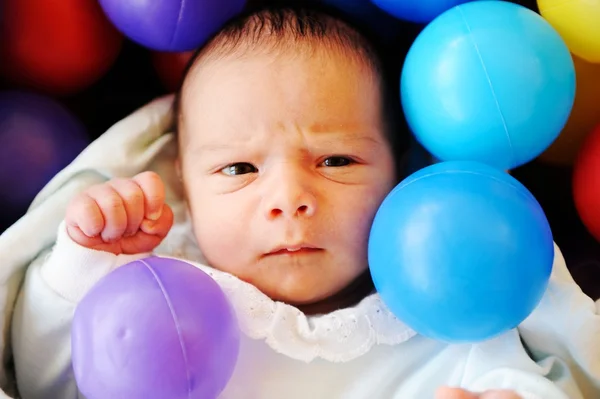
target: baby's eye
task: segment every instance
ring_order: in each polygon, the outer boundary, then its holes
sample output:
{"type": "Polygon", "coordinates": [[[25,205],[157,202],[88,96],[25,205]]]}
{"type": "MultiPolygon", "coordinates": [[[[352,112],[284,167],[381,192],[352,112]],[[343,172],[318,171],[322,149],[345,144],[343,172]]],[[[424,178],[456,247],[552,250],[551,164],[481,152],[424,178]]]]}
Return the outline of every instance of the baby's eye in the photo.
{"type": "Polygon", "coordinates": [[[323,166],[328,167],[340,167],[347,166],[355,162],[351,159],[347,157],[339,156],[333,156],[326,158],[322,163],[323,166]]]}
{"type": "Polygon", "coordinates": [[[251,164],[242,162],[243,163],[237,163],[229,165],[222,169],[221,172],[227,175],[233,176],[259,172],[258,171],[257,168],[251,164]]]}

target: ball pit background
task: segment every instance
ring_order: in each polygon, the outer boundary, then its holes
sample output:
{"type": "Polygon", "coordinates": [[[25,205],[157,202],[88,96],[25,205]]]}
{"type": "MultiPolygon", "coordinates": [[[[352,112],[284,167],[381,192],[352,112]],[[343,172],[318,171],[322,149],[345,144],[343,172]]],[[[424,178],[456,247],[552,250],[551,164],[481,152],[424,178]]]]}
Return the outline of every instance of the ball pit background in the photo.
{"type": "Polygon", "coordinates": [[[54,175],[64,168],[89,144],[90,139],[83,125],[61,104],[47,97],[23,91],[0,91],[0,225],[15,222],[15,215],[24,213],[27,207],[37,194],[54,175]]]}
{"type": "Polygon", "coordinates": [[[57,1],[41,0],[2,0],[0,19],[0,74],[12,84],[41,91],[53,95],[65,96],[74,94],[89,87],[107,73],[114,63],[121,49],[123,37],[106,18],[96,0],[63,0],[57,1]]]}
{"type": "Polygon", "coordinates": [[[600,123],[596,128],[587,138],[575,162],[573,181],[573,193],[576,207],[584,224],[591,234],[600,242],[600,208],[599,204],[600,194],[600,123]]]}
{"type": "Polygon", "coordinates": [[[372,0],[374,4],[391,15],[399,19],[419,23],[428,23],[446,11],[458,5],[466,3],[475,0],[421,0],[417,1],[411,0],[372,0]]]}
{"type": "Polygon", "coordinates": [[[557,139],[538,159],[544,162],[561,165],[570,166],[572,165],[585,139],[600,121],[600,64],[596,64],[590,63],[578,57],[573,56],[576,76],[576,86],[575,101],[573,107],[566,125],[557,139]]]}
{"type": "Polygon", "coordinates": [[[573,53],[589,62],[600,63],[600,1],[594,0],[571,0],[567,1],[547,0],[538,0],[537,2],[541,15],[552,24],[564,39],[573,53]]]}

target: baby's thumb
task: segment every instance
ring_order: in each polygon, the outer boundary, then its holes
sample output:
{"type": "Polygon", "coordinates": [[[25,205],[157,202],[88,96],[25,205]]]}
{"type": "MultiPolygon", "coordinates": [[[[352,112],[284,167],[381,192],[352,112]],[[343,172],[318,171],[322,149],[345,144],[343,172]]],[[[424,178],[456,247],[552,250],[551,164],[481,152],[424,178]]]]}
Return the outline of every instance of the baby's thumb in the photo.
{"type": "Polygon", "coordinates": [[[147,219],[143,221],[140,228],[142,232],[162,238],[166,237],[173,225],[174,217],[172,210],[167,204],[164,204],[162,210],[160,217],[156,221],[147,219]]]}

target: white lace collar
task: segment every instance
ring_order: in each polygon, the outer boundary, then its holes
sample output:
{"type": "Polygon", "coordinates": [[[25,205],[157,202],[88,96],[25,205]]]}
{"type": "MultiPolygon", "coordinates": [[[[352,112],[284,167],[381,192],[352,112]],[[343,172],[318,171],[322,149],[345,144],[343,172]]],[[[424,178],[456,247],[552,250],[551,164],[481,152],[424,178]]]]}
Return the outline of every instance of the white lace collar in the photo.
{"type": "Polygon", "coordinates": [[[274,301],[256,288],[232,275],[211,268],[206,265],[189,227],[185,223],[174,227],[168,238],[157,250],[158,255],[180,258],[193,263],[207,273],[221,286],[235,309],[241,331],[252,339],[263,340],[274,350],[293,359],[309,362],[318,358],[333,362],[347,362],[367,353],[376,344],[394,345],[404,342],[417,334],[395,317],[384,304],[378,294],[372,294],[353,307],[338,310],[325,315],[307,316],[296,307],[280,302],[274,301]]]}

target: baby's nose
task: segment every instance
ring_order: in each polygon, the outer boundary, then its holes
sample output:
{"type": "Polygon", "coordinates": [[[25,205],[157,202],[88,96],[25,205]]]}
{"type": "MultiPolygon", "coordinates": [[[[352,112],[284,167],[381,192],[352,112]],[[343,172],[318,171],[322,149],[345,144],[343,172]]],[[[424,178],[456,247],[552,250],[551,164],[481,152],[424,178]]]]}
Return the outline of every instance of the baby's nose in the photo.
{"type": "Polygon", "coordinates": [[[304,200],[299,199],[296,201],[291,201],[287,203],[281,203],[277,204],[269,209],[267,215],[269,219],[274,219],[281,216],[298,217],[303,217],[301,216],[309,217],[313,215],[316,207],[313,200],[307,198],[304,200]],[[299,204],[297,205],[293,204],[296,202],[299,204]]]}
{"type": "Polygon", "coordinates": [[[288,175],[285,179],[281,179],[273,184],[271,189],[265,196],[265,216],[271,220],[281,217],[289,218],[306,217],[310,217],[314,215],[317,209],[317,200],[308,183],[293,176],[288,175]]]}

